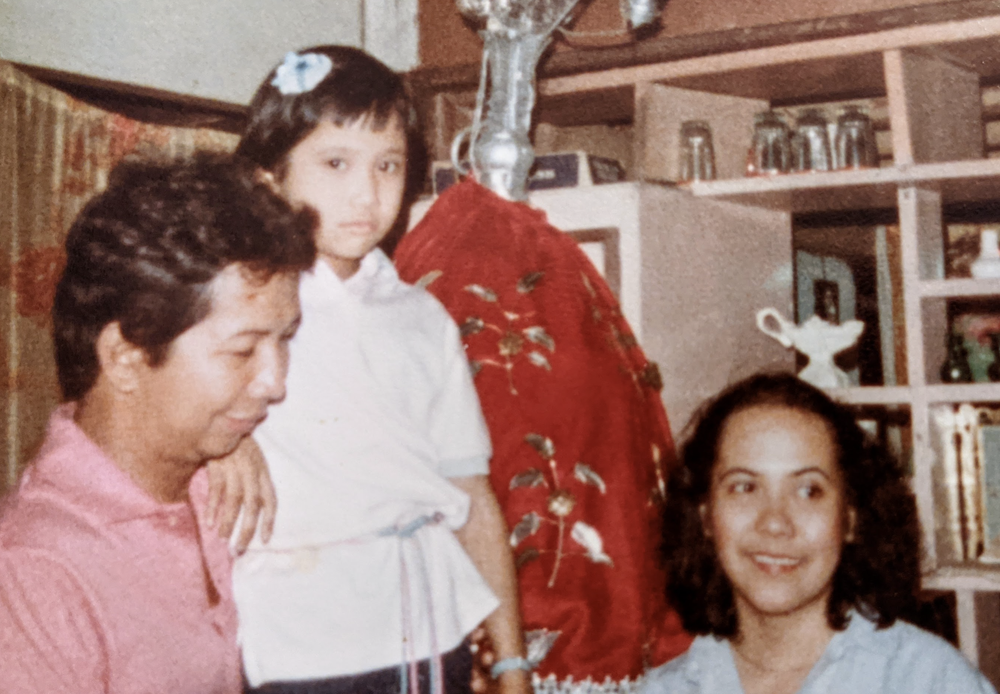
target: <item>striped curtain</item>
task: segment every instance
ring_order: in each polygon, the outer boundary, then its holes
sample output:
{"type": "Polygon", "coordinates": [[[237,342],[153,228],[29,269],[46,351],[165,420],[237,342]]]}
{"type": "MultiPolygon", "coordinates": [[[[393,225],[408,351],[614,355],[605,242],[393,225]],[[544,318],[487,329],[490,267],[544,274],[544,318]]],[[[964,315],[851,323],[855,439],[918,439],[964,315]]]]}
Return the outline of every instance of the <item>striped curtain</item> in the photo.
{"type": "Polygon", "coordinates": [[[0,494],[12,488],[42,439],[49,413],[59,398],[52,348],[50,310],[55,288],[64,263],[63,246],[65,235],[76,214],[94,193],[103,189],[113,164],[126,155],[183,155],[199,149],[232,149],[237,136],[207,129],[179,128],[143,123],[87,105],[29,77],[10,64],[0,61],[0,467],[0,494]]]}

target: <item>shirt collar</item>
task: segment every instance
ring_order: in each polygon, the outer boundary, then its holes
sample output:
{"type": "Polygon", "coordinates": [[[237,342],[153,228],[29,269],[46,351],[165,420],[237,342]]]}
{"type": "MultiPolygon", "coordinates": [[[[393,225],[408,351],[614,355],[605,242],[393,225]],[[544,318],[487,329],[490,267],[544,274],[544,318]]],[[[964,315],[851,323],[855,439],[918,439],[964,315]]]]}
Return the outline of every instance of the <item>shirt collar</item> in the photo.
{"type": "MultiPolygon", "coordinates": [[[[685,665],[684,675],[693,684],[702,683],[706,677],[713,677],[717,683],[719,679],[735,676],[738,680],[730,644],[728,639],[708,635],[695,638],[689,650],[689,657],[685,665]]],[[[845,629],[834,634],[820,660],[828,664],[841,659],[851,651],[857,649],[869,654],[878,650],[874,642],[876,629],[876,624],[856,611],[852,610],[848,612],[849,622],[845,629]]]]}
{"type": "Polygon", "coordinates": [[[302,273],[300,284],[300,299],[305,303],[320,303],[341,297],[351,296],[362,297],[369,296],[394,288],[398,283],[398,275],[392,262],[381,249],[375,248],[362,258],[358,271],[346,280],[342,280],[325,261],[320,258],[309,272],[302,273]]]}
{"type": "Polygon", "coordinates": [[[843,658],[851,649],[858,649],[868,652],[875,650],[874,643],[876,624],[859,613],[855,610],[850,610],[848,614],[849,622],[845,629],[836,633],[829,643],[824,656],[831,661],[843,658]]]}
{"type": "Polygon", "coordinates": [[[698,636],[690,646],[684,670],[685,677],[693,684],[701,684],[711,676],[719,691],[739,691],[739,680],[728,639],[716,637],[712,635],[698,636]],[[737,688],[721,686],[719,680],[733,680],[737,688]]]}
{"type": "MultiPolygon", "coordinates": [[[[75,403],[66,403],[55,409],[50,417],[46,438],[32,466],[26,471],[22,486],[53,488],[61,496],[104,522],[115,523],[172,512],[183,507],[188,502],[161,503],[136,484],[74,421],[75,403]]],[[[207,496],[207,480],[202,473],[192,480],[190,491],[192,498],[207,496]]]]}

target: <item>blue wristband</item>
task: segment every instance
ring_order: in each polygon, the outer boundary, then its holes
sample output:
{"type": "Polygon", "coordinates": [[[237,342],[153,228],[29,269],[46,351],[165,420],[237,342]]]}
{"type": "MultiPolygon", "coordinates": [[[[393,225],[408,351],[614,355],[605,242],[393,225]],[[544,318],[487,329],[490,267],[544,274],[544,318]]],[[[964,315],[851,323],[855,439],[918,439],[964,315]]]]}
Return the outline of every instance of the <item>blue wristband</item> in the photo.
{"type": "Polygon", "coordinates": [[[502,674],[510,670],[518,669],[529,672],[532,668],[530,662],[526,659],[522,657],[509,657],[497,661],[492,667],[490,673],[492,678],[496,679],[502,674]]]}

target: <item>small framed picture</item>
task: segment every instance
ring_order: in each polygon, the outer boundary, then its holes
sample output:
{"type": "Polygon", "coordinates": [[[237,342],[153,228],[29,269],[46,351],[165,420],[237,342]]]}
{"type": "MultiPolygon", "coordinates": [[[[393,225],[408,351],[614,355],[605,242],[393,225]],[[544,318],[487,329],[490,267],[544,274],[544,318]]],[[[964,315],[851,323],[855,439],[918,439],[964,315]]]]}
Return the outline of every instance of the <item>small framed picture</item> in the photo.
{"type": "Polygon", "coordinates": [[[620,299],[621,277],[621,262],[619,248],[619,233],[616,227],[603,228],[569,231],[565,232],[575,239],[583,252],[590,260],[605,280],[615,297],[620,299]]]}

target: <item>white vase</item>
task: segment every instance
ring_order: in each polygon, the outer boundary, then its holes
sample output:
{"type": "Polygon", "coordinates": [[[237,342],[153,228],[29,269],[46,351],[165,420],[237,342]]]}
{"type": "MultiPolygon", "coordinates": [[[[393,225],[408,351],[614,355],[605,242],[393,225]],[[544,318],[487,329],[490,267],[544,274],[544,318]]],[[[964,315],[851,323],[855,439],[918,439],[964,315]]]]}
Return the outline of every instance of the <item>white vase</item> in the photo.
{"type": "Polygon", "coordinates": [[[1000,245],[998,245],[998,232],[994,229],[984,229],[980,235],[980,254],[970,267],[971,273],[974,278],[1000,278],[1000,245]]]}

